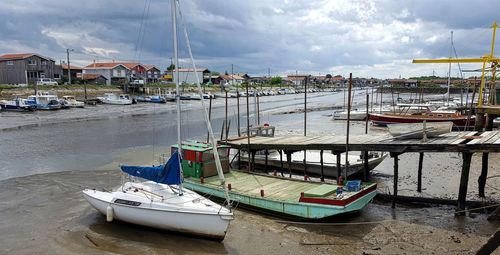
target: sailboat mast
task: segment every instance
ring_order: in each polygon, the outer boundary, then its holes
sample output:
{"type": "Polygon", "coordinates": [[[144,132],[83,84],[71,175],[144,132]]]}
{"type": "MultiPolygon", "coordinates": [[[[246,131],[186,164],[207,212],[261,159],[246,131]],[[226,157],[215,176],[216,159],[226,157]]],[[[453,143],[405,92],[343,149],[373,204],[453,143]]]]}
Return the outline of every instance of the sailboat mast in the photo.
{"type": "MultiPolygon", "coordinates": [[[[450,94],[451,76],[451,60],[449,63],[448,77],[447,86],[447,98],[446,102],[447,106],[449,106],[450,94]]],[[[453,31],[451,31],[450,44],[450,61],[452,57],[453,45],[453,31]]]]}
{"type": "MultiPolygon", "coordinates": [[[[227,186],[225,183],[225,179],[217,147],[217,142],[214,135],[211,123],[209,117],[207,109],[205,105],[205,100],[202,95],[201,81],[197,75],[195,75],[196,79],[196,85],[198,90],[198,94],[199,94],[201,98],[201,102],[204,114],[203,114],[207,127],[214,156],[215,163],[221,186],[223,187],[227,203],[230,208],[231,203],[227,186]]],[[[179,5],[179,14],[183,27],[184,37],[191,62],[194,73],[197,74],[196,64],[194,60],[187,31],[185,22],[179,5]]],[[[171,0],[177,4],[179,4],[178,0],[171,0]]]]}
{"type": "MultiPolygon", "coordinates": [[[[179,77],[179,66],[178,56],[177,33],[177,27],[176,22],[177,9],[176,0],[171,0],[172,23],[173,43],[174,68],[175,75],[173,76],[176,87],[176,94],[177,116],[177,127],[178,149],[180,172],[182,176],[182,152],[181,129],[181,107],[180,100],[179,77]]],[[[182,182],[179,186],[179,192],[182,196],[182,182]]]]}

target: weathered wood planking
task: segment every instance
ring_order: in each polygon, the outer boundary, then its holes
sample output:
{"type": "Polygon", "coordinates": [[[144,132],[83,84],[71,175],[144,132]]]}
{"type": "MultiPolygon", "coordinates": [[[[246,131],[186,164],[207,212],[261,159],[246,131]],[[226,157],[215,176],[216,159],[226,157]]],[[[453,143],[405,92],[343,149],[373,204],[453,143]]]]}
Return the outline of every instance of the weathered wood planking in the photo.
{"type": "MultiPolygon", "coordinates": [[[[480,132],[460,131],[462,132],[454,132],[429,139],[425,142],[419,139],[408,139],[404,140],[394,139],[386,135],[354,135],[350,137],[349,150],[356,151],[382,151],[402,153],[405,152],[500,152],[500,133],[499,131],[489,131],[482,133],[480,138],[471,139],[480,132]]],[[[331,135],[327,136],[298,136],[276,137],[271,138],[267,137],[252,137],[250,143],[250,148],[255,150],[272,149],[279,149],[291,151],[306,150],[322,150],[345,151],[345,146],[346,136],[336,135],[331,135]]],[[[248,146],[246,138],[229,141],[221,141],[220,143],[234,147],[244,149],[248,146]]]]}

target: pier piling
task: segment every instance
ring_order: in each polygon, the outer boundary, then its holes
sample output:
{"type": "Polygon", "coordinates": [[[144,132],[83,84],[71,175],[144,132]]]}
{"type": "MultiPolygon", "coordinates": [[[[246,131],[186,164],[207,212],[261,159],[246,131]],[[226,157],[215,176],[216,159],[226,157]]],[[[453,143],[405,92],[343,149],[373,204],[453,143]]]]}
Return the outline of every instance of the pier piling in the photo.
{"type": "MultiPolygon", "coordinates": [[[[461,176],[459,189],[458,202],[458,210],[463,211],[465,208],[466,202],[467,188],[471,163],[472,153],[468,152],[464,152],[463,154],[462,152],[463,162],[461,176]]],[[[465,213],[461,212],[457,214],[459,215],[463,215],[465,213]]]]}
{"type": "Polygon", "coordinates": [[[417,179],[417,192],[421,192],[422,188],[422,171],[423,165],[424,153],[422,152],[420,152],[419,155],[418,172],[417,179]]]}
{"type": "Polygon", "coordinates": [[[320,151],[320,161],[321,169],[320,167],[321,171],[321,182],[324,182],[324,168],[323,153],[325,151],[321,150],[320,151]]]}
{"type": "Polygon", "coordinates": [[[369,160],[369,155],[368,151],[364,151],[363,154],[364,165],[364,169],[363,173],[364,173],[363,177],[363,181],[368,181],[369,179],[369,171],[370,171],[369,167],[369,163],[368,158],[369,160]]]}
{"type": "Polygon", "coordinates": [[[390,153],[390,155],[393,159],[394,157],[394,171],[393,184],[394,182],[393,189],[393,195],[392,206],[391,206],[394,210],[396,203],[398,191],[398,166],[399,168],[398,162],[399,158],[398,160],[399,153],[390,153]]]}
{"type": "Polygon", "coordinates": [[[337,175],[337,181],[342,174],[341,165],[341,153],[343,152],[338,151],[334,151],[335,156],[336,154],[336,159],[337,175]]]}
{"type": "MultiPolygon", "coordinates": [[[[482,164],[481,173],[478,179],[478,189],[479,197],[485,197],[485,187],[488,173],[489,161],[489,153],[487,152],[483,152],[482,155],[482,164]]],[[[488,114],[487,119],[485,130],[487,131],[491,131],[493,126],[493,120],[495,116],[488,114]]]]}
{"type": "Polygon", "coordinates": [[[292,172],[291,168],[292,170],[291,163],[291,156],[292,152],[290,151],[285,151],[285,152],[287,159],[288,168],[289,174],[289,178],[293,177],[292,176],[292,173],[291,170],[292,172]]]}
{"type": "Polygon", "coordinates": [[[283,171],[284,173],[283,158],[283,151],[281,150],[279,150],[280,158],[280,168],[281,176],[284,176],[283,171]]]}

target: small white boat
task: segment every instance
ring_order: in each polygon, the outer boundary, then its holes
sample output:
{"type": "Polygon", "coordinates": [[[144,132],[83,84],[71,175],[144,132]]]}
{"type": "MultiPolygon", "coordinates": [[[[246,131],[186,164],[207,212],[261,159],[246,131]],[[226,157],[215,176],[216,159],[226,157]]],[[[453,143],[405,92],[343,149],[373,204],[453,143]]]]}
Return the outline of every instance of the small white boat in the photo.
{"type": "Polygon", "coordinates": [[[98,97],[96,98],[100,101],[105,104],[122,105],[128,105],[132,104],[132,101],[128,95],[124,94],[118,96],[112,93],[105,93],[104,96],[98,97]]]}
{"type": "Polygon", "coordinates": [[[401,139],[422,139],[425,133],[426,137],[430,138],[438,136],[442,134],[449,133],[452,131],[453,126],[453,122],[429,122],[423,123],[407,123],[393,124],[387,125],[389,132],[393,137],[401,139]]]}
{"type": "MultiPolygon", "coordinates": [[[[350,113],[350,120],[365,120],[366,118],[366,111],[351,110],[350,113]]],[[[336,120],[347,120],[348,116],[348,111],[343,111],[339,112],[334,112],[333,115],[333,119],[336,120]]]]}
{"type": "Polygon", "coordinates": [[[62,96],[64,97],[60,100],[62,105],[66,107],[75,108],[84,108],[84,102],[78,101],[76,100],[74,96],[62,96]]]}
{"type": "Polygon", "coordinates": [[[62,108],[62,106],[59,101],[59,98],[52,92],[44,92],[38,91],[37,95],[33,95],[29,96],[27,100],[25,102],[30,105],[34,106],[37,110],[57,110],[62,108]]]}
{"type": "Polygon", "coordinates": [[[168,185],[148,181],[139,183],[127,182],[123,185],[113,192],[104,192],[95,190],[87,189],[83,191],[84,196],[87,201],[100,212],[105,215],[108,221],[119,220],[135,224],[167,230],[174,231],[203,236],[216,239],[223,239],[230,222],[233,218],[233,214],[227,209],[190,190],[184,190],[182,196],[179,196],[178,190],[172,188],[168,185]]]}

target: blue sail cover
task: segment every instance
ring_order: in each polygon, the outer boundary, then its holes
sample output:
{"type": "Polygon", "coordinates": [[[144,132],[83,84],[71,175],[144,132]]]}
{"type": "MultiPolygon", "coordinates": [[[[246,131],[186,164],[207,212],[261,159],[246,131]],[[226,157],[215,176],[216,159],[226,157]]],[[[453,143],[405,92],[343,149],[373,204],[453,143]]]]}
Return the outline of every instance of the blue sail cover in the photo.
{"type": "Polygon", "coordinates": [[[130,175],[139,177],[156,182],[170,185],[179,184],[181,183],[179,160],[178,152],[176,150],[171,156],[168,161],[165,165],[155,166],[127,166],[125,165],[121,166],[121,170],[126,173],[130,175]]]}

